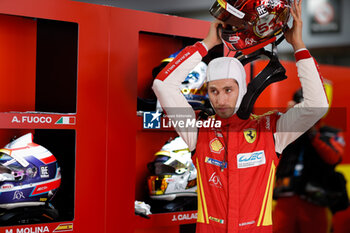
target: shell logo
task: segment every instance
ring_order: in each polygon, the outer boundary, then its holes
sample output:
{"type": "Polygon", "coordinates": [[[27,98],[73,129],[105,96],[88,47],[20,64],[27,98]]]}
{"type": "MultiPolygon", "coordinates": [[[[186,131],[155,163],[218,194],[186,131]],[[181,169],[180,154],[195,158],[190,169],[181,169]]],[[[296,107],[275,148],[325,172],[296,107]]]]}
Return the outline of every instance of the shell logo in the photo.
{"type": "Polygon", "coordinates": [[[216,138],[212,140],[211,140],[209,144],[210,150],[215,153],[221,153],[221,152],[224,148],[224,147],[220,141],[220,140],[216,138]]]}

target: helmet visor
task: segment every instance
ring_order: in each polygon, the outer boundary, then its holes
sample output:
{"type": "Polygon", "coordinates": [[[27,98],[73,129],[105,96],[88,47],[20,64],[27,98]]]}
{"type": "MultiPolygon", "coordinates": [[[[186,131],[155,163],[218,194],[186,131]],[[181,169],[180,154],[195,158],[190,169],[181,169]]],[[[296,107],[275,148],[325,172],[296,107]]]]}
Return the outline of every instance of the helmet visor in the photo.
{"type": "Polygon", "coordinates": [[[169,156],[160,154],[158,155],[157,155],[154,161],[149,163],[148,166],[148,168],[151,174],[155,175],[174,174],[175,172],[175,168],[165,164],[170,158],[169,156]]]}
{"type": "Polygon", "coordinates": [[[7,162],[12,160],[14,158],[12,158],[8,155],[2,152],[0,152],[0,182],[3,181],[14,181],[15,179],[14,175],[12,174],[12,170],[3,164],[7,162]]]}
{"type": "Polygon", "coordinates": [[[187,165],[183,163],[176,159],[172,159],[168,156],[162,155],[158,155],[153,162],[149,163],[148,166],[149,171],[154,175],[158,175],[177,174],[181,174],[187,170],[187,165]]]}
{"type": "Polygon", "coordinates": [[[150,195],[163,195],[165,192],[167,188],[168,184],[166,181],[168,178],[171,178],[171,175],[163,175],[161,176],[152,176],[148,177],[148,186],[150,195]]]}
{"type": "Polygon", "coordinates": [[[151,174],[158,175],[171,174],[175,174],[175,168],[164,164],[160,162],[152,162],[148,164],[148,168],[151,174]]]}
{"type": "Polygon", "coordinates": [[[209,11],[211,15],[215,17],[217,19],[227,24],[232,26],[237,29],[235,30],[243,29],[247,27],[247,20],[244,20],[244,18],[246,18],[245,14],[244,14],[242,18],[240,18],[227,11],[217,0],[212,6],[209,11]]]}
{"type": "Polygon", "coordinates": [[[9,155],[8,155],[6,150],[2,150],[0,153],[0,182],[3,181],[18,181],[22,179],[25,174],[23,168],[14,158],[9,155]]]}

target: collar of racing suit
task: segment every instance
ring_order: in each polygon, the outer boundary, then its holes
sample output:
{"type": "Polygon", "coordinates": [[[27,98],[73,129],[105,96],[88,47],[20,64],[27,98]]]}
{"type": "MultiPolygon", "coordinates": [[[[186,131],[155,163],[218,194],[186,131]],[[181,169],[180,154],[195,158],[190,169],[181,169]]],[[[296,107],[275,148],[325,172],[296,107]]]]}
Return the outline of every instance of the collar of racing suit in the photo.
{"type": "Polygon", "coordinates": [[[219,131],[221,131],[223,139],[223,144],[225,152],[224,159],[222,162],[221,171],[223,171],[227,160],[228,152],[228,144],[230,128],[235,125],[240,125],[240,121],[246,121],[241,119],[236,115],[238,114],[234,114],[230,117],[226,118],[223,118],[219,117],[216,113],[215,118],[215,120],[220,121],[221,121],[221,128],[215,130],[217,135],[218,130],[219,131]]]}
{"type": "Polygon", "coordinates": [[[233,115],[227,118],[222,118],[216,114],[215,115],[215,120],[217,121],[221,121],[221,127],[222,129],[220,130],[224,130],[223,128],[224,126],[233,125],[240,125],[240,122],[244,121],[246,121],[241,119],[236,115],[238,114],[233,114],[233,115]]]}

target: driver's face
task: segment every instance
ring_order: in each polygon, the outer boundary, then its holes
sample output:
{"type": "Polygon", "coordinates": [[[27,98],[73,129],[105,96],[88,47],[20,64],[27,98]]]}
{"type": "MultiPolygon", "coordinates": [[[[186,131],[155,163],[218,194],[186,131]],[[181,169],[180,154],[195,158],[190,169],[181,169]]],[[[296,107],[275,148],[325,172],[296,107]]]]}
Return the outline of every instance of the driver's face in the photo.
{"type": "Polygon", "coordinates": [[[214,109],[216,113],[217,114],[222,118],[227,118],[232,116],[234,112],[238,96],[239,90],[239,89],[238,85],[236,81],[232,79],[223,79],[219,80],[211,81],[208,84],[208,90],[209,98],[214,109]]]}

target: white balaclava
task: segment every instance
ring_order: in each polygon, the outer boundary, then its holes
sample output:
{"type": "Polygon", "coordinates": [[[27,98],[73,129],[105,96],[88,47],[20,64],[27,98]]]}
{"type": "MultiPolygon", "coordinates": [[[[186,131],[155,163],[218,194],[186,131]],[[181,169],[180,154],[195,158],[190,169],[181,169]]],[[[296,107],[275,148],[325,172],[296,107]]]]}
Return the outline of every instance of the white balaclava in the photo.
{"type": "Polygon", "coordinates": [[[220,57],[216,58],[209,62],[207,70],[206,82],[224,79],[232,79],[236,80],[238,84],[239,90],[238,96],[234,112],[235,115],[242,101],[243,97],[247,91],[246,78],[246,74],[244,68],[242,64],[238,59],[231,57],[220,57]]]}

